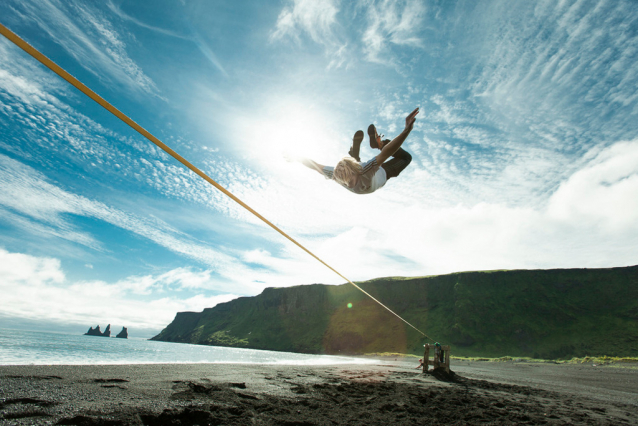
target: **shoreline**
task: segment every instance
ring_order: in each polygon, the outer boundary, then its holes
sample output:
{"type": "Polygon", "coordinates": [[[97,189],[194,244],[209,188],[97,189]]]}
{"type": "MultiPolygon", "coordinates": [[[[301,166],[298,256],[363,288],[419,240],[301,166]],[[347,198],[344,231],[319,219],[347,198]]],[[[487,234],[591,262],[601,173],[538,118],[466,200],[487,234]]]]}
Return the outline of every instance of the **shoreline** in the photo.
{"type": "Polygon", "coordinates": [[[638,369],[530,363],[457,361],[452,363],[453,378],[421,373],[413,359],[402,360],[391,357],[372,364],[305,365],[241,364],[172,364],[16,366],[0,366],[0,425],[40,424],[129,425],[158,424],[287,424],[291,425],[456,423],[461,424],[526,424],[638,424],[638,369]]]}

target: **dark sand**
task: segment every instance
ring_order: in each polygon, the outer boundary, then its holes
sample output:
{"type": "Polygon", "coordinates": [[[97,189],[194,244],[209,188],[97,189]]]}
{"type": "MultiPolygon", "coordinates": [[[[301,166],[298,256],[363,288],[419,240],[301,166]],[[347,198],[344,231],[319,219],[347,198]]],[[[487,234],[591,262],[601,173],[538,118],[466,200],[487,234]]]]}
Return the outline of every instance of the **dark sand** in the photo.
{"type": "Polygon", "coordinates": [[[638,424],[638,367],[538,364],[507,362],[500,363],[453,361],[452,368],[456,373],[452,380],[441,375],[422,375],[413,360],[384,359],[373,365],[301,366],[202,364],[91,366],[0,366],[0,425],[51,424],[96,425],[319,425],[486,424],[575,424],[610,425],[638,424]]]}

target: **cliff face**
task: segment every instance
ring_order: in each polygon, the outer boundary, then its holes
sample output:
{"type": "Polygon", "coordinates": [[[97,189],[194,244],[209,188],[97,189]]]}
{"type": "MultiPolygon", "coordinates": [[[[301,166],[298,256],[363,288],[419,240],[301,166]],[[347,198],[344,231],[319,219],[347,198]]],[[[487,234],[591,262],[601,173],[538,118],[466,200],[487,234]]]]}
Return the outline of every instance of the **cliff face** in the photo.
{"type": "MultiPolygon", "coordinates": [[[[441,276],[410,278],[381,278],[357,284],[438,342],[453,345],[455,355],[496,356],[528,356],[551,358],[591,355],[635,356],[638,350],[638,267],[604,269],[534,270],[455,273],[441,276]]],[[[331,286],[316,284],[284,288],[268,288],[258,296],[240,298],[197,313],[189,312],[178,313],[173,321],[154,340],[311,353],[352,354],[383,352],[422,353],[424,338],[351,285],[331,286]]]]}

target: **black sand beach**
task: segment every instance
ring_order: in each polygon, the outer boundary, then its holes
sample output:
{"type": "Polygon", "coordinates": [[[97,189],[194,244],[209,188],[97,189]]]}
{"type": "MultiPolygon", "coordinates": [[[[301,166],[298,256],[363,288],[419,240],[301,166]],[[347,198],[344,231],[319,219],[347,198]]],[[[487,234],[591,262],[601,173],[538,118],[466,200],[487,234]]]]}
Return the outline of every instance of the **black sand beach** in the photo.
{"type": "Polygon", "coordinates": [[[421,374],[413,360],[387,359],[371,365],[304,366],[197,364],[90,366],[0,366],[0,425],[60,424],[75,425],[310,425],[467,424],[577,424],[610,425],[638,424],[638,369],[634,366],[611,366],[539,364],[508,362],[501,363],[453,361],[454,377],[421,374]]]}

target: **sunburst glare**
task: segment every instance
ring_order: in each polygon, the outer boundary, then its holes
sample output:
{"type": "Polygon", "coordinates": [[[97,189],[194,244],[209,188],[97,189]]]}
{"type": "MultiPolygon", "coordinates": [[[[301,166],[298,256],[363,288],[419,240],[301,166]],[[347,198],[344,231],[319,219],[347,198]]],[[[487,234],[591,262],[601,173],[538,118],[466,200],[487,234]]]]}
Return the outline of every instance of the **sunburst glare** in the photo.
{"type": "Polygon", "coordinates": [[[261,161],[266,160],[276,164],[286,160],[300,157],[327,158],[334,155],[339,144],[337,140],[337,133],[330,127],[332,123],[325,113],[315,106],[296,100],[284,100],[271,103],[269,110],[263,117],[247,129],[247,139],[252,151],[261,161]]]}

